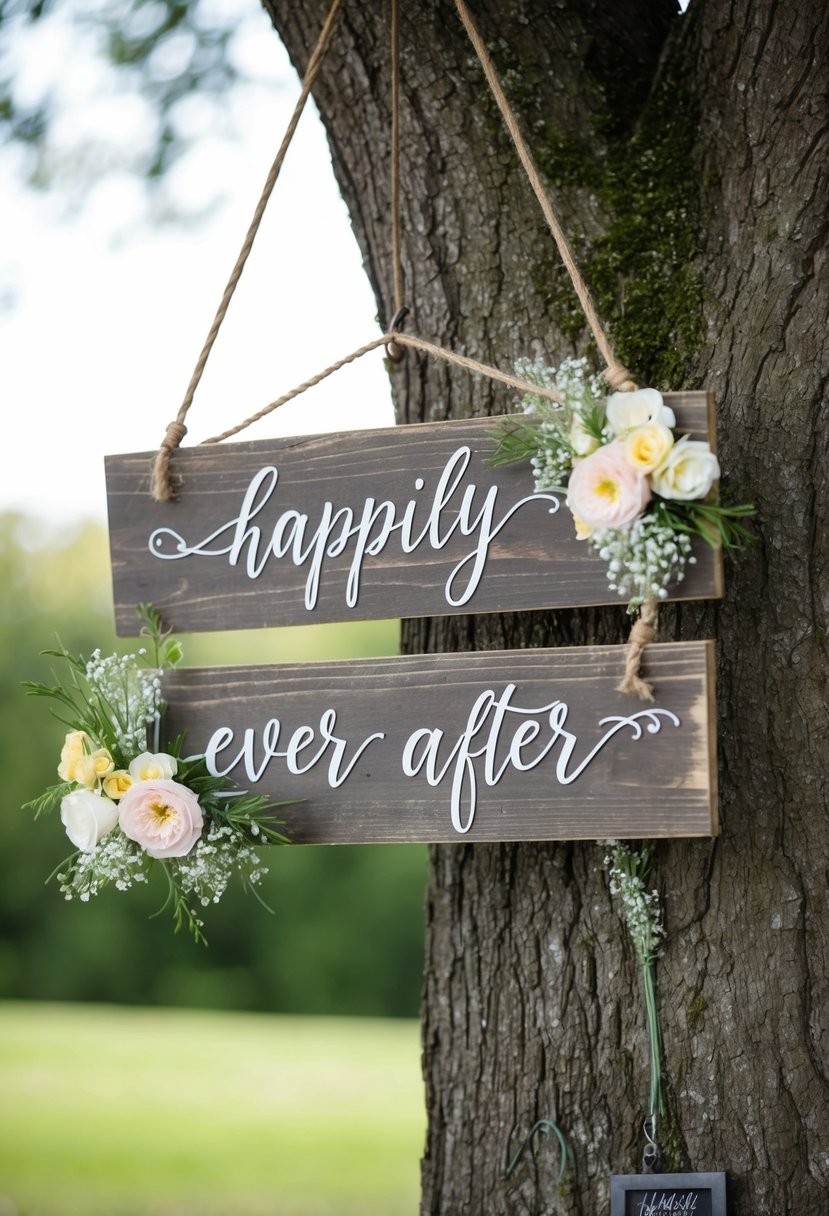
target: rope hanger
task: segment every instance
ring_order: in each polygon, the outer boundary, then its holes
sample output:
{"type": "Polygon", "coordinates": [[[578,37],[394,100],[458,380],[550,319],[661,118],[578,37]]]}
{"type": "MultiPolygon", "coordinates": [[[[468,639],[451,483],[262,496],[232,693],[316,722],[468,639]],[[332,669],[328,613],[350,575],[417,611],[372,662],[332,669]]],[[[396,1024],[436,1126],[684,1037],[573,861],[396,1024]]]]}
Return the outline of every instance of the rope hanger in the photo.
{"type": "MultiPolygon", "coordinates": [[[[400,199],[400,119],[399,0],[391,0],[391,236],[395,315],[387,332],[339,360],[236,425],[202,442],[211,445],[233,436],[364,355],[383,345],[392,363],[401,362],[408,347],[521,391],[563,404],[560,394],[399,330],[409,310],[405,307],[401,246],[400,199]]],[[[176,418],[169,424],[154,463],[151,492],[155,501],[171,501],[175,497],[170,476],[170,459],[188,431],[184,422],[257,234],[288,149],[332,38],[342,0],[333,0],[307,66],[299,96],[192,375],[176,418]]],[[[626,368],[618,361],[593,303],[529,149],[502,88],[489,55],[464,0],[455,0],[457,11],[481,65],[486,80],[550,230],[605,365],[603,376],[609,387],[618,391],[632,391],[637,388],[626,368]]],[[[617,690],[653,701],[653,689],[639,674],[643,651],[654,638],[657,613],[656,601],[647,601],[631,631],[624,675],[617,690]]]]}
{"type": "MultiPolygon", "coordinates": [[[[233,427],[203,442],[215,444],[237,433],[374,349],[384,345],[392,362],[399,362],[410,347],[521,391],[562,403],[559,394],[398,330],[407,311],[404,306],[400,216],[399,125],[400,99],[398,0],[391,0],[392,87],[391,164],[392,253],[396,315],[388,331],[320,372],[233,427]]],[[[329,49],[342,0],[333,1],[308,63],[299,96],[199,357],[175,420],[169,424],[155,461],[151,494],[156,501],[170,501],[175,497],[170,478],[170,460],[187,432],[185,420],[257,234],[288,149],[326,53],[329,49]]],[[[458,13],[478,57],[487,80],[566,267],[605,365],[604,378],[612,389],[627,390],[636,388],[627,370],[617,360],[574,259],[529,150],[502,89],[489,56],[463,0],[455,0],[458,13]]]]}

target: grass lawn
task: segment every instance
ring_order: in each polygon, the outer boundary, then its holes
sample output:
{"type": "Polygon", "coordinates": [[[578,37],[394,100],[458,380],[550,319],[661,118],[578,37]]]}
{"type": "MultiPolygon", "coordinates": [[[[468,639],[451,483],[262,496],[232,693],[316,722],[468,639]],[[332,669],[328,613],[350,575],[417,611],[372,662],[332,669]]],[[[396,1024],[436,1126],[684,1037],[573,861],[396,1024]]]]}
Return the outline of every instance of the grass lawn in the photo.
{"type": "Polygon", "coordinates": [[[248,1014],[73,1005],[0,1003],[0,1216],[410,1216],[417,1211],[419,1162],[425,1130],[417,1024],[406,1021],[306,1018],[248,1014]]]}

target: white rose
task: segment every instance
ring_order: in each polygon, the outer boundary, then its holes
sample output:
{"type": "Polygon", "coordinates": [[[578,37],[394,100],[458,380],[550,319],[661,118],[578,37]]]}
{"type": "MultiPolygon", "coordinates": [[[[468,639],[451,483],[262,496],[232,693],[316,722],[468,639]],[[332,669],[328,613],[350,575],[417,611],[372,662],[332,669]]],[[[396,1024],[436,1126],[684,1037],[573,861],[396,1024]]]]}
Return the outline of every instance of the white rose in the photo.
{"type": "Polygon", "coordinates": [[[169,780],[175,777],[177,772],[177,760],[172,756],[166,753],[160,753],[152,754],[144,751],[129,764],[129,773],[134,782],[149,780],[169,780]]]}
{"type": "Polygon", "coordinates": [[[118,822],[118,807],[108,799],[88,789],[72,791],[61,800],[61,818],[72,845],[84,852],[91,852],[103,836],[112,830],[118,822]]]}
{"type": "Polygon", "coordinates": [[[694,500],[703,498],[710,492],[713,482],[721,475],[717,458],[711,450],[707,442],[695,440],[684,437],[671,449],[663,463],[651,475],[651,482],[654,492],[664,498],[674,500],[694,500]]]}
{"type": "Polygon", "coordinates": [[[672,429],[675,424],[675,416],[673,410],[664,404],[662,396],[658,391],[651,389],[642,389],[630,392],[616,392],[607,399],[606,408],[607,423],[616,436],[623,437],[634,429],[654,423],[672,429]]]}
{"type": "Polygon", "coordinates": [[[569,433],[568,439],[576,456],[583,457],[592,454],[601,445],[596,437],[585,425],[583,420],[579,415],[575,415],[569,433]]]}

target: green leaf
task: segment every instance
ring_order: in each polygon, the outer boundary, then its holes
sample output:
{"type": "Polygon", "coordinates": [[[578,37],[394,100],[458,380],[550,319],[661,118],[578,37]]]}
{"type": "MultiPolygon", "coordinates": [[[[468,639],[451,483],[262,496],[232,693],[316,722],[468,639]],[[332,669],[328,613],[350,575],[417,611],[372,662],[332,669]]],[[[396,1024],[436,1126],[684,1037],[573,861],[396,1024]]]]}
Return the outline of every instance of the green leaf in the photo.
{"type": "Polygon", "coordinates": [[[589,409],[578,414],[585,429],[599,444],[605,443],[604,429],[606,422],[606,418],[604,405],[600,403],[593,403],[589,409]]]}
{"type": "Polygon", "coordinates": [[[716,501],[706,502],[681,502],[661,500],[657,508],[667,524],[676,530],[699,536],[714,549],[721,547],[732,550],[737,550],[754,543],[757,539],[753,531],[740,521],[753,517],[757,511],[752,504],[726,506],[716,501]]]}
{"type": "Polygon", "coordinates": [[[532,424],[505,420],[496,431],[496,448],[486,463],[491,467],[497,467],[530,459],[538,454],[541,446],[538,427],[532,424]]]}
{"type": "Polygon", "coordinates": [[[36,819],[44,813],[50,812],[58,808],[63,798],[72,791],[73,783],[69,782],[62,782],[48,788],[36,798],[24,804],[22,808],[25,811],[33,811],[36,819]]]}

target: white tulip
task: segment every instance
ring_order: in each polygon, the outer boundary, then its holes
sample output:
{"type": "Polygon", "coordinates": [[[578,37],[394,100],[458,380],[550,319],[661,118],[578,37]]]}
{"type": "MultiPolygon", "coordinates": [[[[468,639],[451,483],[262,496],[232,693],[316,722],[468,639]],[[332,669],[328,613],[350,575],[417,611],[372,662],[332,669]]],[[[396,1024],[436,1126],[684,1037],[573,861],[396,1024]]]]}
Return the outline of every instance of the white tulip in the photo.
{"type": "Polygon", "coordinates": [[[88,789],[72,791],[62,799],[60,815],[68,837],[74,846],[84,852],[92,852],[102,837],[115,827],[118,821],[118,808],[112,801],[88,789]]]}
{"type": "Polygon", "coordinates": [[[636,428],[656,423],[671,430],[675,424],[675,416],[673,410],[664,404],[662,396],[657,390],[647,388],[630,392],[616,392],[607,399],[606,408],[607,424],[616,436],[623,437],[636,428]]]}

